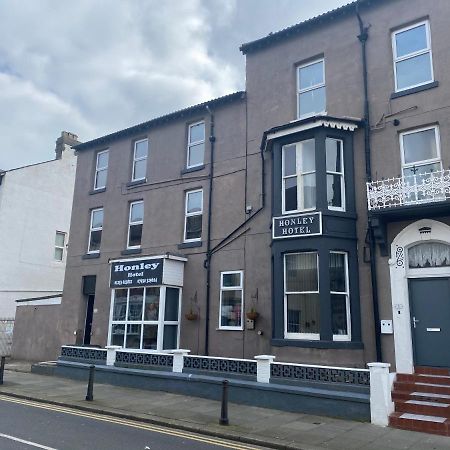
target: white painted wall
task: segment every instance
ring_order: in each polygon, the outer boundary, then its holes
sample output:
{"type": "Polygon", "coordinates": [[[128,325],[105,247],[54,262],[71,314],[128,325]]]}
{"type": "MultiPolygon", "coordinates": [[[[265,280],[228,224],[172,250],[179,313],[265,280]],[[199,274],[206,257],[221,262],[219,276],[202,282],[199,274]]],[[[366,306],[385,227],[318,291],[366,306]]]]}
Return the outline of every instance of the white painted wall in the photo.
{"type": "Polygon", "coordinates": [[[19,299],[50,295],[56,292],[62,292],[66,259],[66,252],[62,262],[55,261],[54,254],[55,234],[57,230],[66,233],[66,245],[68,241],[76,166],[76,157],[73,150],[66,146],[61,159],[10,170],[4,175],[0,187],[0,317],[15,317],[15,300],[19,299]]]}

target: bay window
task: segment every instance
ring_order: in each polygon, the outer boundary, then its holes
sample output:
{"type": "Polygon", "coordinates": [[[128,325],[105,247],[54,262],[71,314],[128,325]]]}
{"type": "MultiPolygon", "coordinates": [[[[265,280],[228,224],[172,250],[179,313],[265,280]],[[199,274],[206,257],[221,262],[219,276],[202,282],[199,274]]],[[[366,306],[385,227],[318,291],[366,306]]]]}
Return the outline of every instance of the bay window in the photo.
{"type": "Polygon", "coordinates": [[[317,252],[304,252],[302,253],[296,253],[286,254],[284,258],[284,271],[285,279],[284,283],[285,289],[284,295],[285,313],[285,338],[296,338],[316,340],[320,338],[320,309],[318,264],[319,264],[317,252]]]}
{"type": "Polygon", "coordinates": [[[318,252],[307,251],[295,253],[285,253],[284,258],[284,338],[286,339],[321,340],[321,305],[328,304],[331,312],[331,324],[333,340],[338,341],[350,341],[350,300],[348,276],[348,257],[346,252],[340,251],[328,251],[328,259],[324,258],[320,259],[318,252]],[[325,264],[329,275],[329,287],[319,285],[319,274],[320,264],[325,264]]]}
{"type": "Polygon", "coordinates": [[[326,166],[327,188],[327,199],[328,209],[343,211],[345,210],[345,186],[344,171],[343,148],[343,141],[341,140],[330,138],[326,138],[326,166]]]}
{"type": "Polygon", "coordinates": [[[348,275],[348,260],[347,253],[343,252],[331,251],[329,257],[330,283],[330,294],[332,318],[332,331],[334,340],[350,340],[350,313],[348,275]]]}
{"type": "Polygon", "coordinates": [[[316,180],[315,157],[315,139],[307,140],[283,146],[282,151],[282,162],[283,184],[282,207],[283,213],[295,212],[315,209],[316,205],[316,180]]]}
{"type": "Polygon", "coordinates": [[[154,286],[125,289],[113,289],[110,323],[110,332],[109,341],[110,345],[117,345],[129,349],[166,350],[179,348],[179,330],[181,289],[167,286],[154,286]]]}

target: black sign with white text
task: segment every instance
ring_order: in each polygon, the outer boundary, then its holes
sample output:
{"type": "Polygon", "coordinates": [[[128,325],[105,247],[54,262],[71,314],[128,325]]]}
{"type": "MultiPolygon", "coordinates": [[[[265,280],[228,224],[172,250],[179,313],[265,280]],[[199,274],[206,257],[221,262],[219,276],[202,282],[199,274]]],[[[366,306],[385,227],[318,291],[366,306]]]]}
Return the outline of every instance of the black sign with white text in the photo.
{"type": "Polygon", "coordinates": [[[111,267],[110,288],[119,288],[123,287],[127,288],[143,286],[159,285],[162,284],[163,268],[163,258],[158,258],[156,259],[130,260],[131,261],[119,261],[111,263],[111,267]]]}
{"type": "Polygon", "coordinates": [[[313,212],[315,213],[299,214],[277,217],[273,217],[273,228],[272,226],[273,239],[291,238],[313,236],[322,234],[322,216],[320,212],[313,212]]]}

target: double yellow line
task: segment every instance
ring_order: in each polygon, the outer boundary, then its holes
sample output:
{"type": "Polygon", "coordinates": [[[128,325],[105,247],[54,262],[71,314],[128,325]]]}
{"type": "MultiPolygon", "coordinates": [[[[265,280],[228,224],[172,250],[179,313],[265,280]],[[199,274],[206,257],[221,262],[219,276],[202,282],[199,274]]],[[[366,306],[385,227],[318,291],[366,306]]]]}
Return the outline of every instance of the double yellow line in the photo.
{"type": "Polygon", "coordinates": [[[119,418],[111,416],[73,409],[71,408],[48,404],[1,395],[0,400],[27,406],[83,417],[105,422],[149,431],[200,442],[222,447],[240,450],[254,450],[259,448],[257,447],[216,438],[204,436],[189,432],[187,432],[173,428],[166,428],[161,426],[143,423],[131,420],[119,418]]]}

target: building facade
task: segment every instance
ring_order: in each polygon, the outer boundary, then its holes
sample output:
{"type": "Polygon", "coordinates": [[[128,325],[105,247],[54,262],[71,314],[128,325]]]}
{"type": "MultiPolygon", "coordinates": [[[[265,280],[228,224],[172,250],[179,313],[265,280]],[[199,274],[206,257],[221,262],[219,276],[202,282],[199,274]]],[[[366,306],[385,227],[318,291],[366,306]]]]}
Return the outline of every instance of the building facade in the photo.
{"type": "Polygon", "coordinates": [[[66,249],[70,224],[76,165],[76,158],[71,146],[78,143],[77,136],[63,131],[56,144],[56,155],[54,160],[0,172],[0,240],[1,244],[0,273],[0,318],[14,318],[16,310],[16,300],[20,299],[49,296],[62,292],[67,253],[66,249]]]}
{"type": "Polygon", "coordinates": [[[361,0],[240,47],[246,58],[246,89],[76,146],[78,157],[70,241],[59,330],[62,344],[117,345],[134,349],[161,350],[188,348],[192,353],[240,358],[269,353],[284,361],[358,367],[376,359],[390,362],[400,371],[410,373],[414,365],[450,366],[444,347],[450,341],[449,265],[448,158],[447,143],[450,131],[447,113],[450,86],[445,68],[448,61],[446,15],[450,8],[444,0],[425,2],[421,0],[361,0]],[[427,305],[429,290],[437,293],[432,308],[427,305]]]}

